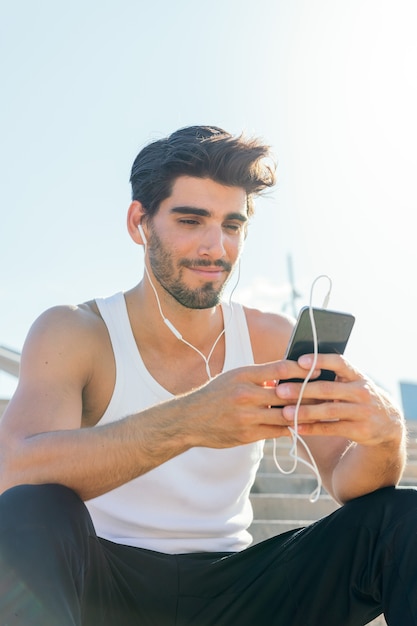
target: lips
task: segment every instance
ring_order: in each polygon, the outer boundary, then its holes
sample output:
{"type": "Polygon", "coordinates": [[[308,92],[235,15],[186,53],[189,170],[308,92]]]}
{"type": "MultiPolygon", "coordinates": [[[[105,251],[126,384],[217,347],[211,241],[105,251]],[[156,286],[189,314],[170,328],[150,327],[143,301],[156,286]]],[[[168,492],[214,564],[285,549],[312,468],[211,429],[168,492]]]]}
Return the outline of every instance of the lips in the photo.
{"type": "Polygon", "coordinates": [[[221,272],[223,271],[230,272],[232,268],[231,264],[225,261],[220,260],[211,265],[209,261],[203,262],[205,261],[193,262],[188,262],[184,261],[180,262],[180,266],[185,267],[192,270],[197,270],[213,272],[221,272]]]}
{"type": "Polygon", "coordinates": [[[211,278],[211,279],[216,278],[220,278],[223,274],[225,270],[217,267],[191,267],[187,269],[189,269],[196,274],[201,276],[205,276],[211,278]]]}

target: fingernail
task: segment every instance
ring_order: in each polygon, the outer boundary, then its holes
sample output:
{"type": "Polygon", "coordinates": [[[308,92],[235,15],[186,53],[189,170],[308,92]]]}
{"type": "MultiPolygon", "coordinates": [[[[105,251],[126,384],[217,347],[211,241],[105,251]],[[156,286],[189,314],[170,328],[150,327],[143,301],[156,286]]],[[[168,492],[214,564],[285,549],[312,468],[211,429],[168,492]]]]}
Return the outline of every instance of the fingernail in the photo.
{"type": "Polygon", "coordinates": [[[283,409],[283,417],[289,421],[293,421],[295,414],[295,407],[293,406],[285,406],[283,409]]]}
{"type": "Polygon", "coordinates": [[[310,355],[303,355],[298,359],[298,363],[302,366],[307,367],[311,367],[311,366],[313,362],[313,357],[310,355]]]}
{"type": "Polygon", "coordinates": [[[277,395],[282,398],[285,398],[289,396],[289,393],[290,391],[288,386],[284,384],[279,384],[281,385],[277,385],[276,390],[277,395]]]}

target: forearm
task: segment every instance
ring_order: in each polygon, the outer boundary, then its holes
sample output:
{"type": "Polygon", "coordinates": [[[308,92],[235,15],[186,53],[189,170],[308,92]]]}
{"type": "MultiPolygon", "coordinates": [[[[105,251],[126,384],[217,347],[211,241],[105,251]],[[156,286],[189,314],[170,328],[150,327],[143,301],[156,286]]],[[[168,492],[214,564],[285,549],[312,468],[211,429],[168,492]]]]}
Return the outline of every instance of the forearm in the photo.
{"type": "MultiPolygon", "coordinates": [[[[84,499],[95,497],[139,476],[193,447],[227,448],[289,434],[287,426],[277,423],[276,413],[269,408],[276,398],[275,387],[265,386],[263,382],[276,379],[283,375],[288,377],[299,374],[300,369],[295,362],[273,362],[241,368],[224,373],[199,388],[138,413],[107,425],[78,429],[79,421],[66,421],[66,411],[60,404],[61,395],[55,403],[61,412],[60,419],[53,417],[49,420],[32,417],[31,406],[15,403],[0,424],[0,491],[17,484],[30,483],[60,483],[72,488],[84,499]],[[58,431],[56,424],[68,424],[58,431]]],[[[69,406],[68,412],[76,414],[77,404],[69,406]]]]}
{"type": "Polygon", "coordinates": [[[85,428],[40,433],[25,438],[10,442],[6,453],[1,454],[2,462],[0,483],[2,491],[16,484],[58,483],[66,485],[75,491],[85,500],[95,497],[151,470],[189,448],[185,434],[187,418],[185,407],[186,399],[179,399],[174,402],[165,403],[107,425],[85,428]]]}
{"type": "Polygon", "coordinates": [[[331,482],[331,491],[336,500],[342,503],[383,487],[396,485],[400,481],[406,461],[406,445],[405,430],[402,426],[391,440],[374,445],[367,445],[352,443],[340,458],[334,469],[331,482]]]}

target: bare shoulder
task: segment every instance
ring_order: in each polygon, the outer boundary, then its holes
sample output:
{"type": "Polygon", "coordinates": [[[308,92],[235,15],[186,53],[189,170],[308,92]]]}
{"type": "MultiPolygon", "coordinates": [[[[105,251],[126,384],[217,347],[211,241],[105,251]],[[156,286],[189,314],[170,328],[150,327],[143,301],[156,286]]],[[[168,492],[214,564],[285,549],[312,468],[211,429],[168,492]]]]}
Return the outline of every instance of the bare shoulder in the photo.
{"type": "Polygon", "coordinates": [[[30,329],[23,348],[19,377],[21,381],[30,380],[51,385],[55,381],[61,388],[71,386],[83,390],[91,386],[91,382],[97,379],[104,367],[112,368],[112,352],[107,330],[94,301],[90,301],[79,305],[60,305],[47,310],[39,316],[30,329]]]}
{"type": "Polygon", "coordinates": [[[295,321],[293,318],[282,314],[264,312],[254,308],[244,307],[250,335],[255,362],[258,363],[269,362],[283,358],[295,321]]]}
{"type": "Polygon", "coordinates": [[[30,329],[29,336],[33,333],[54,332],[73,330],[77,330],[81,331],[88,328],[90,331],[99,321],[98,309],[94,300],[80,304],[74,305],[58,305],[44,311],[35,321],[30,329]]]}
{"type": "Polygon", "coordinates": [[[79,355],[80,359],[84,359],[86,355],[103,336],[104,326],[93,301],[79,305],[61,305],[50,308],[41,314],[35,321],[29,331],[22,353],[22,366],[25,366],[26,357],[40,359],[45,358],[70,359],[79,355]]]}
{"type": "Polygon", "coordinates": [[[36,319],[29,331],[22,352],[18,387],[9,405],[8,412],[12,414],[14,421],[25,421],[25,429],[28,421],[21,416],[30,414],[34,426],[47,430],[65,425],[69,427],[82,423],[86,425],[94,423],[99,419],[111,396],[115,374],[112,350],[107,330],[94,301],[77,305],[61,305],[48,309],[36,319]]]}

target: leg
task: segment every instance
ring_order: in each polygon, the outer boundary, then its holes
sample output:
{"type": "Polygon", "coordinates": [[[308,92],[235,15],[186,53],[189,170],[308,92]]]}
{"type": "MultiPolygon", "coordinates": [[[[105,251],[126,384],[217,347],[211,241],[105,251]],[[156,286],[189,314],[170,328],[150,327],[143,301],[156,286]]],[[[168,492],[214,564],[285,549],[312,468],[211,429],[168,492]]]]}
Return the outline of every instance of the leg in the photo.
{"type": "Polygon", "coordinates": [[[82,593],[88,555],[88,537],[95,533],[87,511],[79,498],[69,489],[56,485],[23,486],[6,491],[0,498],[0,623],[10,625],[53,626],[73,626],[81,624],[80,598],[82,593]]]}
{"type": "Polygon", "coordinates": [[[362,626],[384,611],[389,626],[417,626],[417,490],[386,488],[352,501],[331,515],[304,529],[283,534],[238,554],[215,560],[201,571],[196,554],[182,557],[179,601],[181,626],[227,626],[231,624],[269,626],[324,626],[362,626]]]}
{"type": "Polygon", "coordinates": [[[177,594],[177,567],[174,557],[117,544],[97,537],[89,514],[84,504],[73,491],[60,485],[18,486],[0,496],[0,626],[138,626],[173,626],[175,617],[177,594]]]}
{"type": "Polygon", "coordinates": [[[320,521],[302,533],[300,545],[304,552],[304,568],[298,571],[298,575],[290,568],[288,577],[291,588],[297,598],[297,615],[305,615],[308,621],[299,623],[324,624],[326,615],[329,624],[361,626],[383,612],[389,626],[417,626],[417,490],[386,488],[350,502],[332,515],[320,521]],[[304,606],[309,609],[304,613],[304,606]]]}

